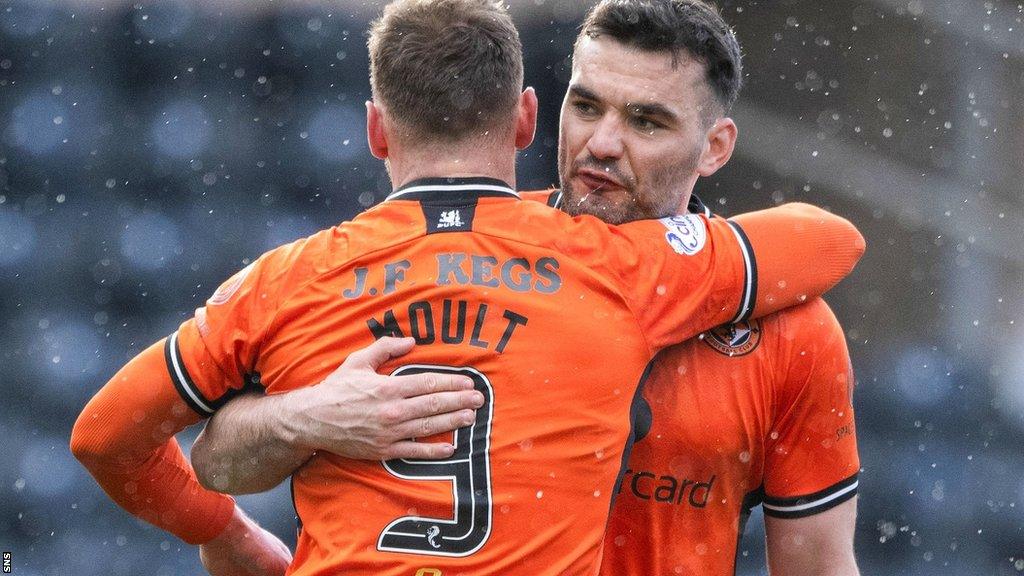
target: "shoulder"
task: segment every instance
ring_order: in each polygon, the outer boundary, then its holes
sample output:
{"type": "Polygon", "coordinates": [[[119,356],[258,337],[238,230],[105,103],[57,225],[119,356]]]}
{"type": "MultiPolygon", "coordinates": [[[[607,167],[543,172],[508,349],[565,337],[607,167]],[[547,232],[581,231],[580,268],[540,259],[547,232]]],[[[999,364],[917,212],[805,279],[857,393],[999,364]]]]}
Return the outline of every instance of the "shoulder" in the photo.
{"type": "Polygon", "coordinates": [[[332,254],[336,254],[339,246],[338,235],[338,227],[323,230],[309,236],[279,246],[264,253],[243,271],[252,281],[260,286],[261,297],[265,298],[275,293],[282,296],[319,274],[329,267],[332,254]]]}
{"type": "Polygon", "coordinates": [[[808,379],[825,370],[847,370],[849,363],[844,331],[834,313],[825,301],[819,297],[783,310],[762,319],[774,357],[772,362],[776,367],[776,380],[783,386],[803,387],[808,379]]]}
{"type": "Polygon", "coordinates": [[[580,245],[584,251],[590,251],[596,238],[603,239],[603,244],[597,248],[607,249],[607,243],[620,239],[641,243],[653,240],[666,243],[679,253],[690,254],[700,250],[707,235],[707,220],[714,216],[697,201],[701,211],[658,219],[637,220],[618,225],[611,224],[591,215],[572,216],[560,210],[563,197],[561,189],[553,188],[544,190],[520,191],[519,195],[524,201],[520,208],[531,214],[558,220],[559,228],[548,228],[558,237],[572,245],[580,245]]]}
{"type": "Polygon", "coordinates": [[[257,262],[268,271],[281,272],[292,270],[296,266],[310,265],[315,266],[316,261],[328,251],[336,229],[326,229],[309,236],[298,239],[269,250],[259,257],[257,262]]]}
{"type": "Polygon", "coordinates": [[[844,332],[832,310],[822,299],[818,298],[802,305],[790,308],[776,314],[778,344],[776,382],[780,406],[785,406],[803,399],[813,404],[833,405],[840,400],[851,401],[853,389],[853,374],[844,332]]]}
{"type": "MultiPolygon", "coordinates": [[[[534,243],[556,249],[563,253],[570,254],[580,251],[600,250],[616,227],[606,223],[595,217],[587,215],[571,216],[557,207],[560,200],[560,190],[537,191],[520,192],[521,201],[515,202],[511,213],[509,204],[502,204],[500,212],[496,216],[493,212],[484,225],[473,229],[489,234],[501,236],[521,236],[525,233],[534,243]],[[509,226],[509,215],[515,214],[516,226],[509,226]]],[[[481,216],[478,209],[477,217],[479,222],[481,216]]]]}
{"type": "Polygon", "coordinates": [[[766,324],[772,324],[772,330],[777,331],[780,337],[789,342],[804,344],[822,345],[832,340],[845,338],[842,327],[829,305],[819,296],[802,304],[788,308],[771,315],[765,318],[766,324]]]}
{"type": "Polygon", "coordinates": [[[836,341],[844,338],[843,331],[831,309],[820,297],[807,302],[761,318],[721,325],[700,335],[701,347],[706,353],[714,353],[732,358],[767,362],[774,367],[775,380],[780,380],[789,372],[787,366],[800,361],[809,354],[813,357],[816,351],[834,347],[836,341]]]}

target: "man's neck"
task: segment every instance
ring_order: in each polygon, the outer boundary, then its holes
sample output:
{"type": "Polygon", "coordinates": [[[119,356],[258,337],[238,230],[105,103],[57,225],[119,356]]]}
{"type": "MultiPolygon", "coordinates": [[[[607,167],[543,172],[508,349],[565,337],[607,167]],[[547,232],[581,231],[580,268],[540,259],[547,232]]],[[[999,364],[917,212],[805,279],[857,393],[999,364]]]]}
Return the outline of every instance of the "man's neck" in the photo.
{"type": "Polygon", "coordinates": [[[505,182],[514,188],[516,183],[515,160],[515,152],[513,148],[506,151],[471,150],[467,151],[435,151],[428,153],[409,155],[399,155],[400,161],[396,161],[393,155],[389,160],[389,170],[394,190],[413,181],[424,178],[451,177],[489,177],[505,182]]]}

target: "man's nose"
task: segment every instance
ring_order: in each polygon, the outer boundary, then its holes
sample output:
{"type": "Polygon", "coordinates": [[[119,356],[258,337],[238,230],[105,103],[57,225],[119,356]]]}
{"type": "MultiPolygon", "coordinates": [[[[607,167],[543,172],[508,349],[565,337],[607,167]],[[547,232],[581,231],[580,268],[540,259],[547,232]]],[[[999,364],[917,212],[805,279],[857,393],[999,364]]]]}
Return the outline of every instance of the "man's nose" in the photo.
{"type": "Polygon", "coordinates": [[[618,158],[623,155],[623,145],[622,132],[620,124],[613,116],[609,115],[604,118],[595,126],[595,130],[588,141],[587,147],[592,156],[598,159],[618,158]]]}

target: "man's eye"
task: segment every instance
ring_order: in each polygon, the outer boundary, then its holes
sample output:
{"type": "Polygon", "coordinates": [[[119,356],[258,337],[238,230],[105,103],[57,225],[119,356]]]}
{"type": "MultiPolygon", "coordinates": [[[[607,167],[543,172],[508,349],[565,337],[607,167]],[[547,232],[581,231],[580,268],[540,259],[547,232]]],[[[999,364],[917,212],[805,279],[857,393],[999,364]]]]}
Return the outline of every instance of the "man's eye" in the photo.
{"type": "Polygon", "coordinates": [[[641,132],[650,133],[654,131],[661,126],[655,122],[643,117],[633,117],[631,121],[634,127],[641,132]]]}
{"type": "Polygon", "coordinates": [[[591,104],[587,102],[575,102],[573,105],[577,112],[583,115],[590,115],[596,113],[596,108],[591,104]]]}

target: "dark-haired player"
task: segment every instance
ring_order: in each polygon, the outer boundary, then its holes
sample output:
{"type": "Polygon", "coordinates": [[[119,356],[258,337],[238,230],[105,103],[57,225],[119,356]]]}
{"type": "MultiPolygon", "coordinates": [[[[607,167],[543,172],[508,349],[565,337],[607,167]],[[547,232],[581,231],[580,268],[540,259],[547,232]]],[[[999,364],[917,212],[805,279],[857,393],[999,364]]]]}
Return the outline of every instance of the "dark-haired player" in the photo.
{"type": "MultiPolygon", "coordinates": [[[[763,505],[770,571],[775,576],[857,576],[853,550],[858,464],[852,401],[853,377],[843,331],[826,303],[818,299],[762,319],[726,325],[659,354],[644,392],[652,423],[634,447],[607,530],[603,575],[693,574],[723,576],[734,574],[740,536],[751,507],[763,505]]],[[[707,211],[697,199],[663,191],[692,189],[692,178],[709,175],[722,164],[703,164],[709,149],[731,150],[737,131],[727,115],[742,86],[740,48],[734,35],[715,8],[698,0],[605,0],[590,11],[575,47],[573,74],[563,107],[561,133],[563,208],[573,213],[596,214],[609,221],[624,221],[665,211],[707,211]],[[595,194],[593,178],[603,179],[601,190],[595,194]]]]}

